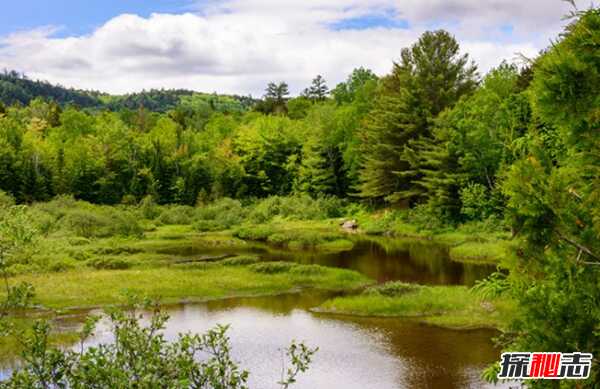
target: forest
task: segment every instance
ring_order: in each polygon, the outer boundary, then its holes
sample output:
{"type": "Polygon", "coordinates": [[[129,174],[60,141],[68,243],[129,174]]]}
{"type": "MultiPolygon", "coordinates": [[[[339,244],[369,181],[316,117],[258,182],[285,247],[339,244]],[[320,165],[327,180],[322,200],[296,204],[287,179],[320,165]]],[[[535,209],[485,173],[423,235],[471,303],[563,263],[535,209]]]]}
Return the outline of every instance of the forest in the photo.
{"type": "MultiPolygon", "coordinates": [[[[359,296],[336,297],[323,303],[322,310],[400,316],[412,314],[436,318],[429,323],[454,327],[497,327],[502,333],[496,338],[501,351],[539,351],[588,352],[594,355],[590,379],[560,383],[560,387],[594,388],[600,383],[600,8],[574,12],[564,32],[535,58],[523,58],[517,63],[504,62],[483,75],[451,34],[443,30],[425,32],[411,47],[402,48],[389,73],[379,77],[367,68],[356,68],[343,82],[331,87],[318,74],[299,96],[291,97],[285,80],[267,84],[263,98],[221,95],[180,90],[151,91],[122,96],[65,89],[9,72],[0,75],[0,268],[7,282],[5,310],[15,308],[30,296],[43,306],[57,308],[106,305],[116,302],[114,295],[97,292],[121,282],[112,275],[140,268],[150,277],[169,277],[160,291],[154,290],[131,272],[127,281],[138,291],[175,300],[184,295],[223,297],[232,291],[281,292],[300,286],[342,290],[371,284],[357,272],[281,262],[261,263],[246,255],[194,269],[205,277],[210,293],[164,268],[164,247],[204,243],[214,246],[259,242],[282,248],[340,251],[353,244],[337,224],[353,219],[365,235],[421,238],[447,244],[455,261],[489,261],[497,270],[471,288],[432,286],[417,287],[399,281],[374,287],[359,296]],[[89,292],[75,285],[82,268],[103,278],[89,280],[89,292]],[[54,288],[39,274],[53,274],[67,289],[54,288]],[[481,308],[481,299],[496,304],[491,313],[481,308]],[[445,303],[435,314],[426,310],[445,303]],[[413,308],[402,305],[412,297],[413,308]],[[30,248],[36,235],[38,250],[30,248]],[[35,297],[25,285],[33,285],[35,297]]],[[[304,345],[291,345],[293,367],[285,386],[294,382],[296,373],[305,371],[315,351],[304,345]]],[[[134,340],[143,334],[136,321],[114,312],[112,319],[134,340]]],[[[216,332],[206,338],[181,340],[188,347],[225,346],[216,332]]],[[[7,388],[36,382],[36,369],[14,375],[7,388]]],[[[90,355],[83,355],[71,365],[71,379],[91,368],[90,355]]],[[[177,356],[182,375],[195,375],[182,348],[177,356]]],[[[227,358],[225,364],[236,385],[245,382],[227,358]]],[[[485,379],[496,382],[497,362],[482,373],[485,379]]],[[[34,339],[49,335],[48,328],[36,327],[34,339]]],[[[530,387],[549,387],[548,381],[530,381],[530,387]]],[[[48,373],[57,386],[69,379],[48,373]]],[[[119,365],[118,353],[110,356],[113,370],[119,365]]],[[[162,327],[162,315],[152,325],[162,327]]]]}

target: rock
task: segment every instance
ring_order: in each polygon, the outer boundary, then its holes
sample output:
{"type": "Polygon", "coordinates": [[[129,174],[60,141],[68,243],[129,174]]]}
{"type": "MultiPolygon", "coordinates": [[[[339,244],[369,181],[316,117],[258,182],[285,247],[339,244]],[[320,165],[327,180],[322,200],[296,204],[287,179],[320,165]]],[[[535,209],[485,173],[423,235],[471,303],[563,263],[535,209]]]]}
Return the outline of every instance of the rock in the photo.
{"type": "Polygon", "coordinates": [[[342,228],[347,229],[357,229],[358,227],[356,220],[352,219],[354,220],[348,220],[342,223],[342,228]]]}

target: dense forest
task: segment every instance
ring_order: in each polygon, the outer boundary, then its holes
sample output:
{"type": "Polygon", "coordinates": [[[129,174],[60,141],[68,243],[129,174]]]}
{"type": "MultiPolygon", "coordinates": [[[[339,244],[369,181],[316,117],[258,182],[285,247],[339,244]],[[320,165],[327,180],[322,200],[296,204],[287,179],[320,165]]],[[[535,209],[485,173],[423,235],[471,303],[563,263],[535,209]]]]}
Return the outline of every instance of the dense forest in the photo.
{"type": "Polygon", "coordinates": [[[71,106],[80,109],[86,109],[90,112],[102,110],[118,111],[130,109],[135,110],[141,107],[152,111],[163,112],[176,108],[182,100],[195,96],[200,96],[211,106],[219,106],[223,109],[245,109],[255,104],[258,100],[249,96],[230,96],[195,92],[190,90],[153,90],[123,95],[111,95],[95,91],[85,91],[54,85],[44,81],[36,81],[29,79],[26,75],[13,71],[5,70],[0,76],[0,102],[6,106],[16,105],[21,106],[30,104],[32,100],[39,98],[63,106],[71,106]],[[228,108],[224,108],[227,104],[228,108]]]}
{"type": "Polygon", "coordinates": [[[377,76],[366,68],[357,68],[341,83],[330,89],[320,75],[298,97],[290,97],[286,82],[270,82],[262,99],[194,93],[187,91],[154,91],[120,97],[66,89],[28,80],[12,72],[0,76],[0,188],[21,203],[42,202],[64,194],[96,204],[137,204],[149,196],[159,204],[203,205],[226,197],[249,202],[271,196],[306,195],[316,199],[336,197],[377,209],[408,209],[412,221],[432,229],[474,222],[511,232],[515,244],[501,271],[486,282],[491,294],[509,290],[519,302],[520,315],[502,337],[505,350],[584,351],[600,355],[600,238],[600,9],[594,8],[574,14],[563,34],[537,57],[518,64],[504,62],[483,75],[451,34],[442,30],[426,32],[411,47],[403,48],[388,75],[377,76]]]}

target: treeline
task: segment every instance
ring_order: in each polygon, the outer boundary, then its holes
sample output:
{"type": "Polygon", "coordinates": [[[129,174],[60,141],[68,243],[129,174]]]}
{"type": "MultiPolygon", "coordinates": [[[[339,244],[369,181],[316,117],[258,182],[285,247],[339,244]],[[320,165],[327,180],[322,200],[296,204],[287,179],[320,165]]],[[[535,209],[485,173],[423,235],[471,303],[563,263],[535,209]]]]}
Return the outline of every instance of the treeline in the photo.
{"type": "Polygon", "coordinates": [[[13,71],[5,71],[0,74],[0,104],[7,106],[25,106],[30,104],[32,100],[39,98],[56,103],[62,107],[71,106],[87,110],[91,112],[102,110],[118,111],[125,110],[136,110],[142,107],[147,110],[159,112],[164,112],[176,108],[183,98],[200,97],[209,104],[223,104],[223,100],[228,104],[233,104],[244,109],[248,109],[255,104],[258,100],[249,96],[207,94],[181,89],[172,90],[156,89],[123,95],[111,95],[95,91],[85,91],[53,85],[45,81],[31,80],[26,75],[13,71]]]}
{"type": "Polygon", "coordinates": [[[382,204],[416,206],[436,222],[453,223],[502,213],[506,200],[501,190],[502,172],[524,153],[531,128],[545,129],[549,143],[556,132],[534,117],[528,95],[534,64],[521,69],[505,62],[482,78],[466,54],[462,54],[455,39],[444,30],[425,33],[412,47],[403,49],[390,74],[380,78],[364,67],[357,69],[331,91],[322,77],[318,75],[299,97],[290,98],[286,82],[268,84],[264,98],[257,102],[225,96],[171,91],[156,95],[156,105],[145,100],[151,93],[120,97],[97,95],[110,110],[91,111],[38,98],[31,100],[27,106],[4,108],[0,124],[0,187],[22,202],[43,201],[59,194],[72,194],[81,199],[104,204],[135,202],[150,194],[160,203],[190,204],[222,197],[242,198],[305,193],[315,196],[331,195],[382,204]]]}

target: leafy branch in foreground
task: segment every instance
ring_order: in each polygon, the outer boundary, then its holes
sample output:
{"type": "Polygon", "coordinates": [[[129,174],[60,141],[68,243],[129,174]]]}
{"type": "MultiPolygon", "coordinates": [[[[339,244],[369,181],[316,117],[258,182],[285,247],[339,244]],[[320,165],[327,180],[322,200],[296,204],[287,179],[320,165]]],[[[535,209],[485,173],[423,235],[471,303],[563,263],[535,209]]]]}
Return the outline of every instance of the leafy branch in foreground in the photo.
{"type": "MultiPolygon", "coordinates": [[[[93,334],[98,318],[93,316],[87,321],[81,333],[81,350],[61,350],[49,345],[50,326],[45,321],[38,321],[33,327],[31,333],[22,335],[24,366],[14,372],[10,379],[0,384],[0,388],[132,388],[191,388],[238,389],[247,388],[248,372],[240,369],[232,359],[229,339],[226,334],[229,326],[218,326],[201,335],[188,333],[179,335],[176,341],[169,343],[162,332],[169,317],[156,304],[132,305],[122,309],[115,309],[107,313],[112,328],[113,342],[85,348],[83,343],[93,334]],[[141,324],[144,317],[139,308],[152,311],[148,325],[141,324]]],[[[307,370],[316,349],[311,349],[302,343],[293,342],[288,351],[292,366],[287,377],[280,383],[284,389],[295,381],[298,374],[307,370]]]]}
{"type": "Polygon", "coordinates": [[[7,269],[12,256],[24,248],[32,244],[37,236],[37,231],[31,222],[30,217],[27,213],[27,208],[23,206],[12,206],[7,208],[0,208],[0,276],[3,281],[5,296],[4,300],[0,302],[0,336],[4,335],[9,331],[10,327],[9,323],[5,320],[11,310],[27,307],[34,295],[33,287],[30,284],[24,283],[14,286],[9,285],[7,269]]]}

